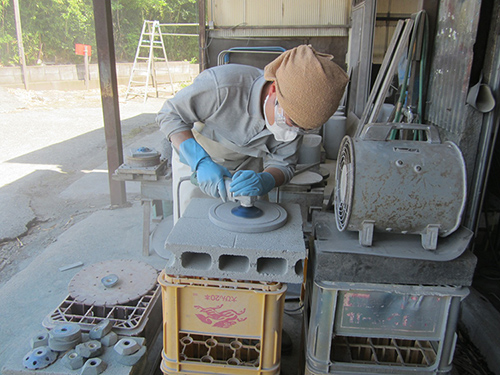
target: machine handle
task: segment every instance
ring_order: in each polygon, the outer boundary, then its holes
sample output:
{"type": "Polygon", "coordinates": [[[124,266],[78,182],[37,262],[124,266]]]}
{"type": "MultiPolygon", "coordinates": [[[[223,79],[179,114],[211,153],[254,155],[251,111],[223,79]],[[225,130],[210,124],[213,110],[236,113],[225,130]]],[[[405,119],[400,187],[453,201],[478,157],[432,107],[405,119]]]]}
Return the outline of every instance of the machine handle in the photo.
{"type": "Polygon", "coordinates": [[[374,141],[385,141],[390,140],[389,137],[392,131],[405,130],[425,131],[426,137],[425,142],[433,144],[440,144],[441,142],[437,128],[431,125],[408,123],[371,123],[365,125],[359,137],[361,140],[374,141]]]}

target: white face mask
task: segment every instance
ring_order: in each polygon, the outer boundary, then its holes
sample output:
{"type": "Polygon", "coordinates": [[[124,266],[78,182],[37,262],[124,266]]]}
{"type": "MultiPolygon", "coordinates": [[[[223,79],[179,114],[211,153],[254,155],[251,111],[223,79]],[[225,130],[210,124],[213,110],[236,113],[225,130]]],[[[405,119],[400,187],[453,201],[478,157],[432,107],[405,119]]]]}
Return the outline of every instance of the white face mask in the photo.
{"type": "Polygon", "coordinates": [[[282,142],[288,142],[293,141],[296,137],[298,133],[279,126],[275,120],[273,124],[270,124],[267,118],[266,111],[265,112],[266,105],[269,95],[265,98],[264,107],[264,114],[266,126],[269,131],[273,134],[275,139],[282,142]]]}

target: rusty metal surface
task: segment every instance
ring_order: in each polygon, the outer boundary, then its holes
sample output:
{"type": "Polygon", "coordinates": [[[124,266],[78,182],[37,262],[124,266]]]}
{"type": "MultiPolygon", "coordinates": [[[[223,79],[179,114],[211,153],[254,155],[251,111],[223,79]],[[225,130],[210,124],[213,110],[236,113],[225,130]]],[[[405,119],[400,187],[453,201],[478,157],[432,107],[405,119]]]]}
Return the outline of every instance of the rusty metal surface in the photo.
{"type": "Polygon", "coordinates": [[[466,99],[469,87],[469,81],[473,60],[473,49],[476,38],[481,1],[475,0],[442,0],[440,5],[434,42],[434,50],[431,55],[433,56],[431,65],[427,101],[427,111],[426,118],[428,122],[454,135],[462,134],[468,131],[466,128],[468,124],[464,120],[467,114],[466,99]]]}
{"type": "Polygon", "coordinates": [[[152,266],[143,262],[132,260],[114,260],[96,263],[89,266],[77,273],[69,283],[69,295],[77,301],[86,305],[109,306],[123,304],[140,298],[151,290],[155,286],[158,273],[152,266]],[[104,282],[112,276],[116,276],[117,281],[114,285],[104,282]]]}

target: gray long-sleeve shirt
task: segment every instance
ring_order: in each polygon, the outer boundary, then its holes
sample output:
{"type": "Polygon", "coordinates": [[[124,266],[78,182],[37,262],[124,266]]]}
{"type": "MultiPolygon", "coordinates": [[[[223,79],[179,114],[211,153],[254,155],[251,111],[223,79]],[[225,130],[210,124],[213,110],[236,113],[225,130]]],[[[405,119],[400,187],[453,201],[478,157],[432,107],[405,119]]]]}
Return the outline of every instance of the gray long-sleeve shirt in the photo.
{"type": "Polygon", "coordinates": [[[191,85],[181,90],[171,99],[165,102],[163,107],[157,115],[157,121],[162,131],[169,140],[171,135],[184,130],[191,130],[195,122],[200,121],[205,124],[201,132],[202,135],[219,143],[230,150],[249,156],[263,158],[264,168],[273,167],[280,169],[285,177],[285,183],[289,182],[293,176],[298,157],[297,151],[302,142],[302,136],[298,136],[295,140],[288,142],[276,141],[271,132],[266,128],[262,110],[261,93],[266,82],[263,76],[263,71],[254,67],[235,64],[228,64],[203,71],[194,81],[191,85]]]}

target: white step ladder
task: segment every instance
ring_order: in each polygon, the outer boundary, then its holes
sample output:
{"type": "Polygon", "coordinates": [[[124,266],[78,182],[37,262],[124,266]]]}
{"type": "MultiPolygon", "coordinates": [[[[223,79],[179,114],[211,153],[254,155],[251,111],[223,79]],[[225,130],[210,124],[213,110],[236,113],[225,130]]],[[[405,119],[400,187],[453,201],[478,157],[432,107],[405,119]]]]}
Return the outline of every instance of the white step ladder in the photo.
{"type": "Polygon", "coordinates": [[[144,22],[134,61],[125,97],[125,101],[130,96],[135,96],[144,95],[144,103],[147,100],[149,87],[150,83],[155,89],[155,94],[158,98],[158,87],[170,84],[172,94],[175,94],[175,92],[167,56],[160,27],[159,21],[146,21],[144,22]],[[159,83],[157,78],[160,71],[166,71],[168,75],[169,82],[159,83]],[[167,69],[160,69],[160,65],[164,65],[167,69]]]}

